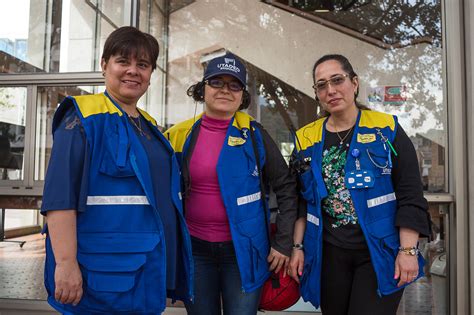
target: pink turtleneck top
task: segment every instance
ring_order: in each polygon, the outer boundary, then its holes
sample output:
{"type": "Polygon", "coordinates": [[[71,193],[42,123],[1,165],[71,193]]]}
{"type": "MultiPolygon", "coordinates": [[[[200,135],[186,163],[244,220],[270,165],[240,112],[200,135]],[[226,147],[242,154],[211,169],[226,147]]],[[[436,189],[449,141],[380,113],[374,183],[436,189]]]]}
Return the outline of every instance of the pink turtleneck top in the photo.
{"type": "Polygon", "coordinates": [[[190,190],[189,195],[186,201],[186,220],[191,235],[197,238],[211,242],[219,242],[228,241],[232,239],[226,211],[221,194],[217,174],[216,167],[218,160],[226,135],[230,120],[222,120],[216,119],[203,115],[199,134],[189,163],[190,181],[190,190]]]}

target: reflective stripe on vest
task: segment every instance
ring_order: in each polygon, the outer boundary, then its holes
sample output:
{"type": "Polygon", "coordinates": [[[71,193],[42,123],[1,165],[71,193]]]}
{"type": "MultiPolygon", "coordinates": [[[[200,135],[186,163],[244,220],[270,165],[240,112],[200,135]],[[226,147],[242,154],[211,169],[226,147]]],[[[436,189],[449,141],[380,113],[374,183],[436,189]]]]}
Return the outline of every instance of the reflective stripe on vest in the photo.
{"type": "Polygon", "coordinates": [[[149,205],[149,202],[146,196],[133,195],[135,196],[87,196],[87,205],[149,205]]]}
{"type": "Polygon", "coordinates": [[[374,198],[367,200],[367,207],[370,208],[377,206],[396,200],[396,198],[395,193],[391,193],[384,195],[374,198]]]}
{"type": "Polygon", "coordinates": [[[237,204],[238,206],[246,204],[257,201],[261,199],[261,192],[257,192],[257,193],[252,194],[245,196],[244,196],[237,198],[237,204]]]}

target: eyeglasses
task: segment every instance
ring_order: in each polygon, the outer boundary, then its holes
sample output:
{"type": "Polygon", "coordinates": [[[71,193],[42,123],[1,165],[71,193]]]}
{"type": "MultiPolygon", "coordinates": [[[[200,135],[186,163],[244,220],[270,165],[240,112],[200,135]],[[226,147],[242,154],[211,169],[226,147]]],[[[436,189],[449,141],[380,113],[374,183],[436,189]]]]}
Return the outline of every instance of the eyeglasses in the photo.
{"type": "Polygon", "coordinates": [[[218,89],[223,88],[226,84],[228,88],[228,89],[233,92],[238,92],[243,90],[244,88],[241,83],[240,83],[236,81],[231,81],[227,82],[221,79],[217,78],[213,78],[205,81],[206,84],[214,88],[218,89]]]}
{"type": "Polygon", "coordinates": [[[320,93],[326,90],[328,90],[327,89],[330,83],[334,88],[334,86],[338,86],[344,83],[345,79],[350,75],[347,74],[338,74],[328,79],[330,80],[320,80],[313,85],[313,89],[314,89],[316,93],[320,93]]]}

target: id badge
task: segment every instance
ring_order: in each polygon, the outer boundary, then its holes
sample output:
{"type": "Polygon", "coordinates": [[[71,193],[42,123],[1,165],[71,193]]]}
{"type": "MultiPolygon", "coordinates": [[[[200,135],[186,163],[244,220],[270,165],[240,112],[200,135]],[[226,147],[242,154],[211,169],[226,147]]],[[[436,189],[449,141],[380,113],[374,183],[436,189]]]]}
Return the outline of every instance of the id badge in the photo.
{"type": "Polygon", "coordinates": [[[351,189],[355,189],[372,188],[374,185],[374,176],[372,171],[368,170],[354,170],[347,173],[346,172],[345,178],[345,182],[346,188],[351,189]]]}

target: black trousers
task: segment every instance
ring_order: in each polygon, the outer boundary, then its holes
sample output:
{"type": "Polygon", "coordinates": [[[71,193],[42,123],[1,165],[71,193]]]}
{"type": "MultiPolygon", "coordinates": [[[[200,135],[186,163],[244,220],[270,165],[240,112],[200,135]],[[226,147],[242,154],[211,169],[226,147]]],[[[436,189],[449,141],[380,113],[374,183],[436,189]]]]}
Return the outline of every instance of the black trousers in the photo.
{"type": "Polygon", "coordinates": [[[344,249],[324,242],[323,249],[321,295],[321,307],[323,315],[387,315],[396,314],[400,300],[403,294],[403,290],[398,291],[390,295],[381,297],[377,293],[377,286],[376,275],[372,265],[370,255],[368,249],[344,249]]]}

